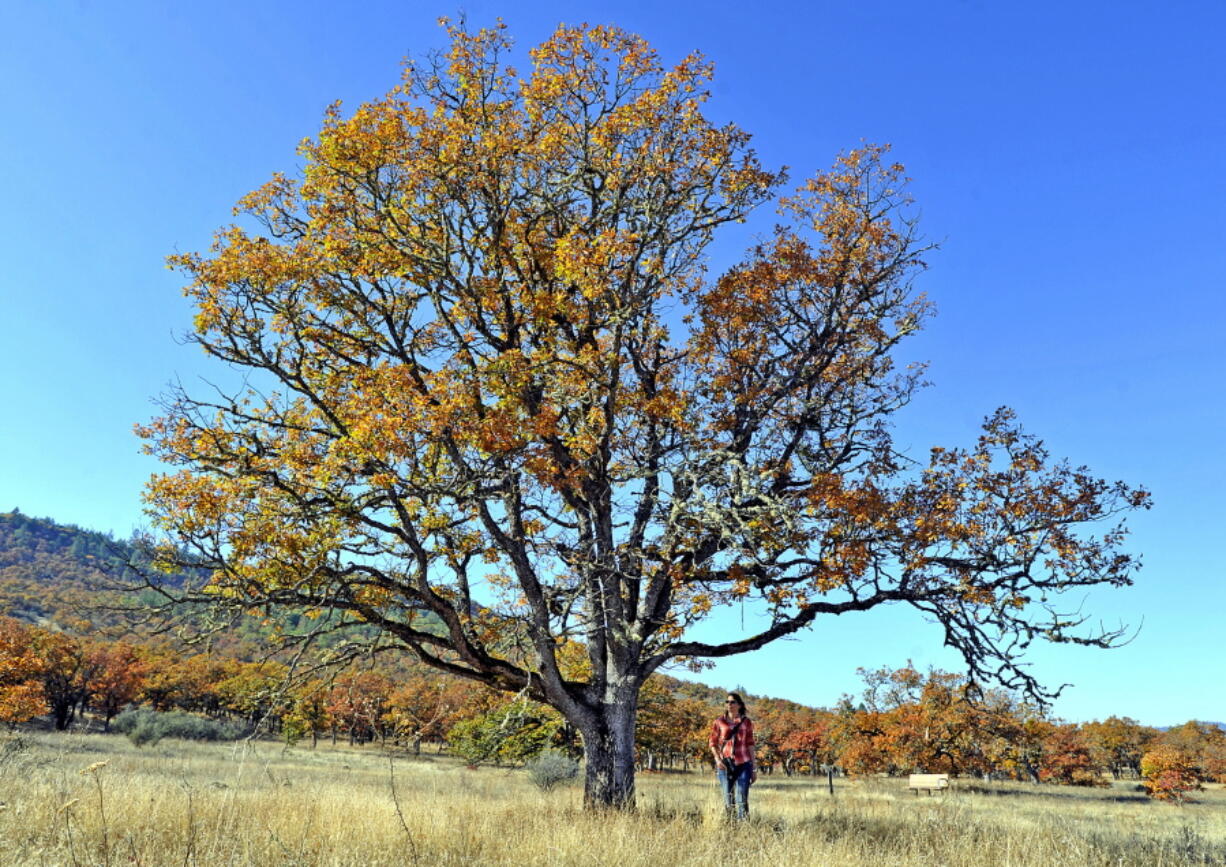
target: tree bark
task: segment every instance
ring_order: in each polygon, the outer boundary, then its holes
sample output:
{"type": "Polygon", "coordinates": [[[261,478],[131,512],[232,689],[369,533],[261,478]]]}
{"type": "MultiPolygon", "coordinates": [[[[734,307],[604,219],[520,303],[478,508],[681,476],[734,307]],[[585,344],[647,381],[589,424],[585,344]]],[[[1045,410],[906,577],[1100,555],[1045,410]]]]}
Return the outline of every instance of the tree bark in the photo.
{"type": "Polygon", "coordinates": [[[591,809],[633,809],[635,804],[635,733],[637,706],[633,700],[624,700],[617,703],[603,705],[578,726],[583,736],[585,767],[584,805],[591,809]]]}

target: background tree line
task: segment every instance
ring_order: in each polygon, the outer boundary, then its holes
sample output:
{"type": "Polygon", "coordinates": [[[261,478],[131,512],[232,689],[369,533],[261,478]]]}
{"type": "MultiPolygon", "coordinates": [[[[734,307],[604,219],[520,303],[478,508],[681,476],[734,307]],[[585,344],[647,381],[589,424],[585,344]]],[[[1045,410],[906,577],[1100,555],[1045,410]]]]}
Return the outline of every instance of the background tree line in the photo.
{"type": "MultiPolygon", "coordinates": [[[[290,679],[285,662],[246,660],[220,653],[187,652],[173,646],[81,637],[0,617],[0,721],[13,726],[44,716],[61,731],[77,722],[107,728],[125,708],[140,706],[159,713],[179,712],[242,725],[237,730],[273,733],[292,743],[371,743],[412,751],[447,749],[472,764],[521,764],[549,747],[580,753],[579,736],[554,709],[521,696],[510,697],[418,664],[383,660],[330,675],[290,679]]],[[[865,687],[861,697],[845,696],[835,708],[812,708],[786,700],[749,696],[762,773],[788,776],[832,772],[853,776],[923,772],[1083,786],[1105,785],[1107,779],[1143,779],[1147,760],[1195,785],[1201,781],[1226,782],[1226,729],[1221,724],[1192,721],[1163,731],[1120,716],[1078,724],[1055,719],[1004,690],[973,694],[964,676],[938,671],[921,672],[910,665],[862,672],[865,687]]],[[[710,721],[719,713],[722,690],[657,674],[645,686],[637,731],[638,764],[645,772],[705,768],[710,721]]]]}

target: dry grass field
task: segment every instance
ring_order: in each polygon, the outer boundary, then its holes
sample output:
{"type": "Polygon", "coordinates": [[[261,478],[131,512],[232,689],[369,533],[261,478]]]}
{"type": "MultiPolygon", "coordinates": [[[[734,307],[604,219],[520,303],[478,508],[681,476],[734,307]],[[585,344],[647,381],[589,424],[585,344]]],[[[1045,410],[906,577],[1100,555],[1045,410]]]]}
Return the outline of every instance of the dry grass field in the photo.
{"type": "Polygon", "coordinates": [[[582,812],[580,785],[539,793],[524,772],[501,769],[469,770],[446,758],[390,759],[375,749],[294,748],[262,743],[227,745],[166,741],[140,750],[119,736],[26,734],[0,738],[0,863],[7,865],[456,865],[464,864],[707,865],[735,858],[739,865],[1139,865],[1226,864],[1226,790],[1198,792],[1197,802],[1180,808],[1148,801],[1129,784],[1095,792],[1013,784],[963,785],[943,797],[912,796],[901,780],[837,783],[834,798],[816,781],[765,777],[752,791],[753,820],[732,826],[723,821],[713,782],[705,775],[642,775],[637,813],[626,815],[593,815],[582,812]]]}

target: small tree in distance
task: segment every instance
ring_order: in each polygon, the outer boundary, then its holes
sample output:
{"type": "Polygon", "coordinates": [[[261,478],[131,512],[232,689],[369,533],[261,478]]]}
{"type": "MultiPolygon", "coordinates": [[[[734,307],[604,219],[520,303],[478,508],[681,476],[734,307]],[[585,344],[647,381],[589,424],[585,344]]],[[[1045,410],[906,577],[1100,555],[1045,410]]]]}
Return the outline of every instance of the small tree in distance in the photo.
{"type": "Polygon", "coordinates": [[[177,469],[150,481],[147,502],[166,538],[161,565],[207,564],[212,577],[184,593],[255,613],[280,604],[316,614],[319,628],[353,630],[353,650],[402,648],[429,665],[552,705],[583,736],[587,805],[632,807],[638,690],[661,665],[747,653],[828,617],[905,602],[940,624],[945,642],[962,653],[971,676],[1051,697],[1015,658],[1034,638],[1109,647],[1120,634],[1079,631],[1084,620],[1055,608],[1066,590],[1129,583],[1134,566],[1118,526],[1091,537],[1078,528],[1148,503],[1147,494],[1056,462],[1001,409],[970,448],[935,448],[920,466],[894,448],[889,422],[920,384],[921,368],[897,366],[893,351],[931,312],[910,285],[926,251],[907,215],[904,171],[878,146],[852,151],[780,202],[786,223],[715,280],[707,277],[703,257],[717,230],[777,197],[785,176],[761,167],[742,130],[703,117],[712,67],[696,54],[666,70],[644,40],[612,27],[563,27],[533,51],[527,76],[508,67],[505,31],[450,28],[450,50],[406,71],[401,85],[346,117],[333,106],[317,139],[302,144],[302,177],[276,176],[237,209],[261,229],[224,228],[210,253],[173,256],[196,308],[194,339],[210,356],[250,375],[233,393],[170,393],[162,417],[141,428],[149,450],[177,469]],[[764,615],[717,642],[694,640],[690,628],[721,606],[747,599],[764,615]]]}
{"type": "Polygon", "coordinates": [[[1181,750],[1172,746],[1160,744],[1144,755],[1141,761],[1141,772],[1145,788],[1149,795],[1155,799],[1171,801],[1181,804],[1186,800],[1188,792],[1200,789],[1201,785],[1192,760],[1181,750]]]}
{"type": "Polygon", "coordinates": [[[1066,724],[1057,726],[1048,737],[1039,774],[1040,781],[1064,785],[1092,787],[1104,787],[1110,785],[1103,777],[1103,769],[1095,763],[1084,732],[1076,725],[1066,724]]]}

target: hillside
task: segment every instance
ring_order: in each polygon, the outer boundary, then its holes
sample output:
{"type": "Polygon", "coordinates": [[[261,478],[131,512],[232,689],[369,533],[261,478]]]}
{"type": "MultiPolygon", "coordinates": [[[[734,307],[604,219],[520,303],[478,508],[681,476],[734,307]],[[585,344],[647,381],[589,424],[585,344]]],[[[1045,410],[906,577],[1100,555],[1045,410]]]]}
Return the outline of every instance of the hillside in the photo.
{"type": "MultiPolygon", "coordinates": [[[[116,609],[134,609],[159,597],[151,593],[116,591],[117,584],[139,585],[136,573],[126,567],[129,563],[139,566],[144,558],[131,542],[115,539],[110,535],[58,523],[48,518],[32,518],[17,510],[0,514],[0,616],[10,616],[26,623],[72,634],[144,642],[152,638],[136,616],[116,609]]],[[[212,649],[243,659],[252,659],[266,654],[268,630],[258,618],[242,618],[229,630],[208,642],[212,649]]],[[[284,615],[292,627],[299,619],[293,612],[284,615]]],[[[171,636],[161,634],[156,643],[175,642],[171,636]]],[[[184,609],[185,622],[193,622],[190,611],[184,609]]]]}
{"type": "Polygon", "coordinates": [[[132,553],[131,546],[104,534],[57,523],[50,519],[29,517],[15,510],[0,514],[0,614],[41,626],[52,626],[70,631],[79,631],[99,626],[97,612],[91,612],[90,606],[98,601],[101,586],[123,568],[132,553]]]}

